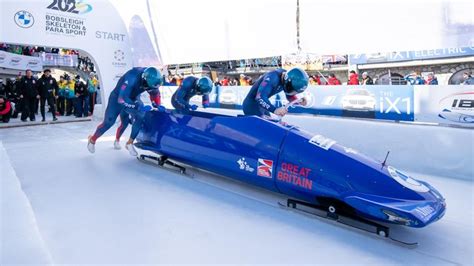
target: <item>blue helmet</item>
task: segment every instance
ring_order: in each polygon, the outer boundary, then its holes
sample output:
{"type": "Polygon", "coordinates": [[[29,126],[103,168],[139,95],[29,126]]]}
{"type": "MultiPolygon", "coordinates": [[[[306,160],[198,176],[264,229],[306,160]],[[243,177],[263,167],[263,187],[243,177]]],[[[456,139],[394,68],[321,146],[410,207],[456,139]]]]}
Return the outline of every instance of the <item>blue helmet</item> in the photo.
{"type": "Polygon", "coordinates": [[[145,69],[142,75],[143,80],[146,82],[148,88],[153,89],[160,85],[162,85],[163,82],[162,75],[159,70],[154,67],[149,67],[145,69]]]}
{"type": "Polygon", "coordinates": [[[284,89],[286,94],[289,95],[293,95],[295,94],[304,92],[308,86],[309,78],[306,72],[299,68],[293,68],[291,69],[285,73],[284,78],[284,89]]]}
{"type": "Polygon", "coordinates": [[[212,91],[213,87],[213,83],[210,78],[209,78],[205,76],[200,78],[199,78],[196,83],[196,90],[198,95],[206,95],[210,93],[212,91]]]}

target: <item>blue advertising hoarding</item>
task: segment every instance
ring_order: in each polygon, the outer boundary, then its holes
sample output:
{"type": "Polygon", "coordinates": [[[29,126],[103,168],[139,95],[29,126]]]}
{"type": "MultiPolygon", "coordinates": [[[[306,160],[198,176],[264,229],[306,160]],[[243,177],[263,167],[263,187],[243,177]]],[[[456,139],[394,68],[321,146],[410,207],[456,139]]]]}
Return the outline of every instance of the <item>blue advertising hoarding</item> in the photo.
{"type": "MultiPolygon", "coordinates": [[[[414,99],[413,86],[408,85],[398,86],[375,85],[373,86],[310,86],[303,95],[308,99],[308,106],[304,107],[294,107],[289,110],[290,113],[306,113],[320,115],[355,117],[401,121],[414,121],[414,99]]],[[[216,96],[211,98],[217,99],[211,107],[233,109],[242,109],[242,103],[251,87],[241,87],[223,86],[218,88],[216,96]]],[[[283,92],[270,99],[274,105],[281,106],[288,103],[283,92]]]]}
{"type": "Polygon", "coordinates": [[[413,86],[387,86],[383,85],[379,86],[347,86],[343,87],[337,86],[318,86],[310,87],[305,94],[310,104],[306,107],[299,107],[291,108],[289,112],[296,113],[308,113],[324,115],[354,117],[367,118],[400,121],[414,121],[414,93],[413,86]]]}
{"type": "MultiPolygon", "coordinates": [[[[474,91],[468,86],[442,86],[380,85],[364,86],[310,86],[302,95],[308,99],[308,107],[291,107],[288,112],[293,113],[364,118],[380,120],[403,121],[415,121],[419,123],[431,123],[451,125],[462,127],[474,127],[474,91]]],[[[214,89],[210,96],[211,107],[241,110],[243,101],[250,90],[250,86],[222,86],[214,89]]],[[[160,87],[162,102],[167,108],[173,108],[171,104],[171,97],[177,87],[160,87]]],[[[269,99],[278,107],[288,103],[283,92],[269,99]]],[[[198,95],[190,99],[193,104],[200,105],[202,100],[198,95]]],[[[141,97],[145,103],[149,103],[149,97],[141,97]]]]}

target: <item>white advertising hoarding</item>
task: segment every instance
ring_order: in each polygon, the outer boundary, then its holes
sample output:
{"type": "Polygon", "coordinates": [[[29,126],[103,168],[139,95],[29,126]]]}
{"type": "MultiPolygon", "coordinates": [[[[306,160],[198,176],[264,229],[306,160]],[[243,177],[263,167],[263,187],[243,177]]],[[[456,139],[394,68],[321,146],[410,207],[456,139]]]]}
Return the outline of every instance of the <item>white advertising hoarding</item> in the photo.
{"type": "Polygon", "coordinates": [[[414,86],[416,105],[415,121],[451,125],[463,127],[469,127],[474,128],[474,86],[466,85],[427,86],[414,86]]]}
{"type": "Polygon", "coordinates": [[[27,56],[11,53],[3,51],[0,51],[0,67],[3,68],[21,70],[23,71],[27,69],[31,69],[33,71],[42,71],[43,67],[42,60],[38,57],[31,56],[27,56]]]}

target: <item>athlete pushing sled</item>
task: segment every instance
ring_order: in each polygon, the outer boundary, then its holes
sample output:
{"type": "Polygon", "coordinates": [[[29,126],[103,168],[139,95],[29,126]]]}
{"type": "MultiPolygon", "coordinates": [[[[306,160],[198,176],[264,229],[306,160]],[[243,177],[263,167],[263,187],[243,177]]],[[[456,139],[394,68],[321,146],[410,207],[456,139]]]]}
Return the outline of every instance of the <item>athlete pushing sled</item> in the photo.
{"type": "Polygon", "coordinates": [[[269,101],[269,98],[283,91],[291,105],[297,104],[305,106],[307,102],[306,98],[299,99],[296,95],[305,91],[308,85],[309,78],[306,72],[299,68],[293,68],[288,71],[281,69],[277,69],[269,72],[260,77],[251,88],[243,103],[243,110],[245,115],[256,115],[265,118],[271,117],[271,113],[281,117],[287,114],[288,110],[288,106],[276,107],[269,101]]]}
{"type": "Polygon", "coordinates": [[[118,116],[121,116],[121,124],[117,130],[116,139],[114,144],[115,148],[119,147],[118,140],[125,129],[130,122],[130,118],[133,122],[132,129],[129,139],[126,144],[126,148],[133,157],[139,155],[133,145],[133,143],[139,132],[142,126],[144,117],[146,112],[151,110],[153,106],[160,111],[166,110],[161,104],[161,100],[159,91],[159,87],[163,82],[161,72],[154,67],[142,68],[137,67],[129,70],[120,78],[114,90],[110,94],[106,111],[104,116],[104,120],[97,128],[94,134],[89,137],[88,145],[88,149],[91,153],[95,153],[95,144],[98,138],[104,134],[109,129],[113,126],[118,116]],[[139,96],[145,91],[149,93],[152,106],[148,106],[144,105],[139,96]]]}

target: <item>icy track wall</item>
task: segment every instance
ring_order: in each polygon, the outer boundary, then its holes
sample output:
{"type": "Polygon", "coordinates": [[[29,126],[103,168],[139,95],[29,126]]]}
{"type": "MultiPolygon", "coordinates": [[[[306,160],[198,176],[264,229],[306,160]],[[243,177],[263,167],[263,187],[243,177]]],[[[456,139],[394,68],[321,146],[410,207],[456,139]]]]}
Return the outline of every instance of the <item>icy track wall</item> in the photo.
{"type": "MultiPolygon", "coordinates": [[[[415,125],[407,119],[404,123],[383,122],[376,117],[371,120],[333,118],[328,116],[323,117],[303,116],[287,116],[284,120],[312,133],[322,134],[371,157],[382,161],[390,150],[388,162],[401,169],[420,173],[472,180],[474,179],[474,131],[470,128],[460,128],[432,125],[415,125]]],[[[334,106],[344,98],[348,91],[370,89],[371,94],[384,96],[379,97],[392,104],[385,105],[375,102],[376,109],[382,106],[386,112],[390,108],[386,116],[392,115],[396,117],[412,117],[412,121],[421,122],[417,118],[423,118],[427,122],[449,124],[460,126],[472,126],[472,123],[458,123],[439,117],[438,113],[450,105],[463,106],[461,111],[472,115],[472,86],[330,86],[309,87],[309,94],[311,106],[325,106],[325,109],[293,108],[293,112],[316,114],[333,115],[353,115],[358,113],[352,110],[346,113],[336,108],[326,108],[330,103],[334,106]],[[403,90],[413,90],[413,94],[407,93],[403,90]],[[317,90],[324,90],[325,95],[317,90]],[[400,115],[396,112],[395,108],[400,111],[400,115]]],[[[217,94],[215,90],[210,97],[214,108],[241,109],[241,104],[250,87],[220,87],[217,94]]],[[[166,107],[173,108],[169,100],[177,87],[161,87],[162,101],[166,107]]],[[[190,100],[195,104],[200,104],[200,99],[196,96],[190,100]]],[[[237,111],[223,110],[221,112],[235,113],[237,111]]],[[[284,97],[280,104],[286,103],[284,97]]]]}

